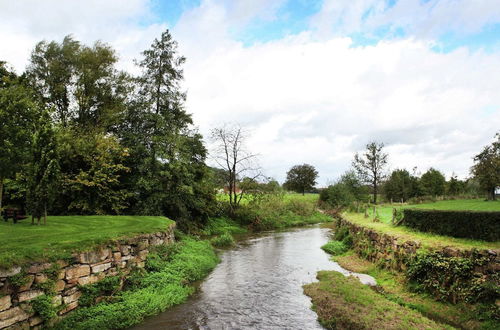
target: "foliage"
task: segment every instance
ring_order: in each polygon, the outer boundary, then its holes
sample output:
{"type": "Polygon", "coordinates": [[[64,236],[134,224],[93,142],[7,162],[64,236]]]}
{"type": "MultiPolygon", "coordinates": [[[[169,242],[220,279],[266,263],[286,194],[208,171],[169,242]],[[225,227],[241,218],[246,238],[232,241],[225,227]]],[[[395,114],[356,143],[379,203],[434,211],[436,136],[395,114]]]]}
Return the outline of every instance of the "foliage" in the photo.
{"type": "Polygon", "coordinates": [[[385,179],[385,169],[387,162],[388,155],[383,152],[384,143],[372,142],[366,145],[366,151],[361,156],[356,152],[352,165],[361,181],[371,186],[373,191],[373,202],[377,204],[377,196],[380,183],[385,179]]]}
{"type": "Polygon", "coordinates": [[[78,309],[65,318],[59,323],[55,325],[55,329],[116,329],[127,328],[140,322],[146,317],[156,314],[174,305],[184,302],[195,290],[187,284],[201,279],[213,269],[217,263],[218,259],[209,243],[204,241],[198,241],[191,239],[185,239],[178,250],[174,254],[169,256],[169,262],[164,264],[163,268],[155,272],[146,273],[137,279],[136,286],[117,294],[115,300],[110,302],[97,304],[97,305],[78,309]]]}
{"type": "Polygon", "coordinates": [[[469,258],[459,257],[447,257],[438,252],[423,252],[418,254],[409,262],[407,273],[409,280],[415,283],[421,288],[434,294],[438,299],[450,301],[455,303],[458,301],[466,301],[472,303],[478,301],[489,302],[493,302],[500,297],[500,289],[498,285],[498,274],[495,274],[493,279],[485,279],[482,274],[474,271],[477,267],[483,266],[488,259],[477,255],[473,255],[469,258]]]}
{"type": "Polygon", "coordinates": [[[60,201],[65,204],[58,206],[60,214],[68,212],[79,214],[120,214],[126,207],[127,198],[130,194],[121,186],[120,177],[131,170],[123,164],[128,155],[128,150],[122,146],[115,137],[99,133],[87,135],[64,129],[59,136],[59,145],[61,157],[61,164],[63,192],[60,196],[60,201]]]}
{"type": "Polygon", "coordinates": [[[30,302],[34,312],[44,321],[46,322],[53,319],[57,316],[58,307],[53,305],[52,301],[53,297],[48,295],[43,295],[39,296],[32,300],[30,302]]]}
{"type": "Polygon", "coordinates": [[[293,166],[287,173],[287,177],[284,186],[286,189],[300,193],[304,195],[306,191],[311,191],[316,183],[316,180],[318,176],[318,173],[314,166],[307,164],[293,166]]]}
{"type": "Polygon", "coordinates": [[[218,236],[215,237],[210,240],[211,244],[216,247],[226,247],[234,245],[235,242],[233,236],[229,233],[223,233],[222,235],[218,236]]]}
{"type": "Polygon", "coordinates": [[[446,180],[443,174],[439,171],[433,168],[431,168],[423,174],[420,179],[420,184],[422,188],[424,195],[433,196],[437,196],[444,195],[446,186],[446,180]]]}
{"type": "Polygon", "coordinates": [[[489,146],[485,146],[479,154],[474,157],[475,164],[471,169],[472,174],[477,178],[483,190],[487,192],[488,199],[496,200],[495,190],[500,184],[500,132],[495,135],[496,140],[489,146]]]}
{"type": "Polygon", "coordinates": [[[327,203],[331,207],[339,209],[345,208],[351,205],[355,200],[355,196],[345,184],[339,182],[326,188],[321,191],[320,196],[320,200],[327,203]]]}
{"type": "Polygon", "coordinates": [[[51,206],[55,198],[60,170],[59,158],[56,147],[56,138],[54,129],[50,120],[49,114],[45,110],[38,122],[37,128],[33,136],[31,156],[28,173],[28,186],[29,186],[27,198],[29,211],[33,217],[37,218],[39,224],[41,216],[44,216],[44,222],[46,222],[47,211],[51,206]]]}
{"type": "Polygon", "coordinates": [[[384,184],[384,191],[386,198],[392,200],[405,202],[411,197],[416,196],[415,189],[415,181],[407,170],[401,169],[403,170],[394,170],[391,174],[388,179],[384,184]]]}
{"type": "Polygon", "coordinates": [[[490,241],[496,241],[500,240],[500,212],[461,211],[449,210],[440,210],[406,209],[404,212],[404,217],[401,223],[403,225],[420,231],[455,237],[479,239],[490,241]]]}
{"type": "Polygon", "coordinates": [[[35,118],[39,112],[39,106],[33,99],[31,93],[17,77],[14,73],[5,66],[5,62],[0,62],[0,149],[0,210],[2,207],[4,179],[13,177],[16,173],[29,157],[29,148],[31,140],[31,131],[33,130],[35,118]]]}
{"type": "Polygon", "coordinates": [[[345,253],[348,249],[348,248],[343,242],[334,240],[330,241],[321,247],[324,251],[332,255],[339,255],[345,253]]]}
{"type": "Polygon", "coordinates": [[[95,305],[97,297],[101,297],[110,296],[116,294],[120,289],[122,280],[120,276],[114,276],[112,277],[106,277],[98,282],[96,283],[83,286],[80,286],[80,290],[82,294],[78,301],[80,306],[85,307],[95,305]]]}

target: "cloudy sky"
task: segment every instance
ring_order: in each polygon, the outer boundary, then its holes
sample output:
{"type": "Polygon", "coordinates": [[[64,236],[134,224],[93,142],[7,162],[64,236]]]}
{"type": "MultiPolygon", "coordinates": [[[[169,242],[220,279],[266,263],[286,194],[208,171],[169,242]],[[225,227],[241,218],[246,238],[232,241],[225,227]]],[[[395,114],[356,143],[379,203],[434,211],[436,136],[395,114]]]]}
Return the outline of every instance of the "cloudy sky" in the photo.
{"type": "Polygon", "coordinates": [[[20,74],[24,69],[35,43],[44,39],[61,41],[68,33],[88,44],[100,39],[113,46],[120,54],[120,68],[134,73],[133,59],[167,28],[179,43],[179,52],[187,57],[184,86],[188,93],[187,108],[201,132],[208,136],[209,129],[227,122],[237,122],[250,130],[249,148],[260,154],[260,162],[266,174],[282,181],[291,165],[306,163],[316,166],[320,174],[319,184],[324,185],[349,168],[354,153],[373,140],[385,143],[392,169],[417,167],[422,172],[431,166],[441,170],[448,176],[454,172],[463,178],[468,175],[473,156],[500,131],[500,0],[176,0],[15,0],[0,0],[0,60],[7,60],[20,74]]]}

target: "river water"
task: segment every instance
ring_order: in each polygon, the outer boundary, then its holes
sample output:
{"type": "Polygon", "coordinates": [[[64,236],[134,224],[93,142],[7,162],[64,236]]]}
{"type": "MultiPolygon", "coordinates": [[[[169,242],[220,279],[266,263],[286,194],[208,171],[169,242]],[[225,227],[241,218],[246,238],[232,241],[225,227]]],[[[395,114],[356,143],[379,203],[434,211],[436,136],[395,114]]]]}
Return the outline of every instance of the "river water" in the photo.
{"type": "Polygon", "coordinates": [[[318,322],[316,313],[312,311],[310,299],[303,294],[302,285],[315,281],[316,273],[320,270],[333,270],[348,273],[336,263],[329,260],[329,256],[319,248],[329,240],[329,229],[314,226],[279,232],[270,232],[254,235],[238,243],[236,247],[220,253],[221,262],[209,276],[201,283],[197,292],[185,303],[172,308],[161,314],[147,319],[134,329],[285,329],[323,329],[318,322]]]}

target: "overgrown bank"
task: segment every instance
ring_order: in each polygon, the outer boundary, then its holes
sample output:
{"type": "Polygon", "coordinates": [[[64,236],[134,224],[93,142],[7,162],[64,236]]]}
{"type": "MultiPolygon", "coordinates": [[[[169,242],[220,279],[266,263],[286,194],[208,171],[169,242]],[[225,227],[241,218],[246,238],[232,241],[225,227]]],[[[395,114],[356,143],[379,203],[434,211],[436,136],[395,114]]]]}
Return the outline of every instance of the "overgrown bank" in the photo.
{"type": "MultiPolygon", "coordinates": [[[[499,295],[498,262],[497,251],[472,249],[470,240],[457,240],[464,244],[454,245],[445,237],[441,237],[439,244],[430,236],[411,237],[411,233],[407,230],[401,237],[387,229],[383,231],[376,230],[377,226],[387,225],[357,218],[353,220],[349,214],[346,219],[337,219],[335,226],[335,239],[324,246],[324,250],[336,256],[332,257],[344,268],[359,273],[367,273],[377,279],[378,287],[371,294],[377,294],[377,303],[387,307],[385,314],[394,313],[394,303],[399,306],[433,320],[445,327],[472,329],[497,329],[500,324],[500,316],[498,302],[499,295]],[[364,227],[364,221],[371,224],[364,227]]],[[[305,287],[305,292],[312,297],[320,320],[330,325],[343,320],[347,312],[338,307],[339,301],[348,305],[355,310],[366,303],[364,296],[369,294],[358,290],[359,283],[340,279],[332,283],[332,276],[320,273],[319,277],[320,283],[305,287]],[[347,292],[347,298],[338,296],[339,289],[347,292]]],[[[353,328],[365,329],[378,322],[377,318],[370,318],[370,311],[362,317],[356,315],[352,316],[353,328]]],[[[399,322],[388,324],[387,328],[408,329],[408,324],[399,322]]],[[[477,246],[485,248],[484,242],[477,246]]],[[[418,328],[425,328],[425,323],[418,328]]]]}

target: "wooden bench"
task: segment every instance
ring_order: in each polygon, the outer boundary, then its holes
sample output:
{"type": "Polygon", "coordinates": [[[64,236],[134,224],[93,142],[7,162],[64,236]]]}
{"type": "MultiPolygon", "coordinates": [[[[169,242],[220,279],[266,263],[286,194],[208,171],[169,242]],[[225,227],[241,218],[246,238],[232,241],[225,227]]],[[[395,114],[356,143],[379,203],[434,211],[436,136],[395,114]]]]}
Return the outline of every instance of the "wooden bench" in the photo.
{"type": "Polygon", "coordinates": [[[27,218],[24,211],[22,210],[10,208],[6,208],[8,209],[4,209],[3,214],[3,218],[5,222],[8,222],[8,219],[11,218],[13,219],[13,223],[18,223],[16,222],[27,218]]]}

